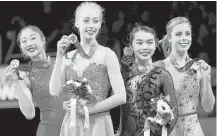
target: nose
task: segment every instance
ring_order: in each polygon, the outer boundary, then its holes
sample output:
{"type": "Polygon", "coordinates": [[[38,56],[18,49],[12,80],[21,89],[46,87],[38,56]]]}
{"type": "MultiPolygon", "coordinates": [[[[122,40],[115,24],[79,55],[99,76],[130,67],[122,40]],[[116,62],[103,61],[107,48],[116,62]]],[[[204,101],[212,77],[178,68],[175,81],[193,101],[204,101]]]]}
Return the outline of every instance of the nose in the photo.
{"type": "Polygon", "coordinates": [[[88,27],[92,29],[93,29],[94,25],[95,25],[93,21],[90,21],[88,27]]]}
{"type": "Polygon", "coordinates": [[[143,44],[141,47],[143,50],[147,50],[148,49],[148,45],[144,43],[143,44]]]}
{"type": "Polygon", "coordinates": [[[184,33],[182,36],[182,40],[187,40],[188,36],[187,37],[184,33]]]}
{"type": "Polygon", "coordinates": [[[32,41],[31,40],[27,40],[27,45],[28,47],[33,45],[32,41]]]}
{"type": "Polygon", "coordinates": [[[89,29],[93,29],[93,24],[90,23],[88,27],[89,29]]]}

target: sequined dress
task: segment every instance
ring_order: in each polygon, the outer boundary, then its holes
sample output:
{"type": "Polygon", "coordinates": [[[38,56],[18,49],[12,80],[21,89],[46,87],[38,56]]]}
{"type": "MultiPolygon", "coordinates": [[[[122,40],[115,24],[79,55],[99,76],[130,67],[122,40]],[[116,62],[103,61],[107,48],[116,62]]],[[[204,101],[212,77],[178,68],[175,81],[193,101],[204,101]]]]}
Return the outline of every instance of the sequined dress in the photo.
{"type": "MultiPolygon", "coordinates": [[[[77,61],[73,61],[73,63],[70,59],[66,65],[65,74],[65,81],[73,80],[77,80],[81,81],[84,78],[86,78],[93,92],[92,93],[96,98],[98,103],[106,99],[110,88],[111,87],[108,75],[107,68],[105,64],[105,57],[107,50],[111,50],[110,49],[99,45],[91,58],[77,61]]],[[[76,119],[76,129],[72,131],[67,131],[69,126],[69,122],[70,112],[67,112],[64,118],[61,132],[60,136],[114,136],[114,132],[111,117],[109,111],[105,111],[105,112],[95,114],[90,116],[89,128],[88,129],[84,129],[84,118],[78,115],[76,119]]],[[[68,91],[63,91],[61,94],[61,98],[65,100],[65,101],[70,100],[73,94],[68,91]]]]}
{"type": "MultiPolygon", "coordinates": [[[[131,77],[127,80],[125,80],[126,91],[127,95],[127,100],[126,104],[122,105],[121,108],[122,112],[121,127],[121,136],[144,136],[143,132],[145,120],[147,116],[152,116],[150,115],[149,115],[151,108],[149,103],[151,98],[160,97],[161,93],[164,96],[170,95],[170,100],[171,104],[175,107],[176,105],[176,101],[173,84],[173,81],[168,71],[164,69],[162,63],[163,62],[159,62],[155,64],[155,65],[151,70],[150,72],[141,74],[135,75],[131,77]],[[144,87],[139,87],[142,86],[144,87]]],[[[171,127],[170,127],[168,132],[170,133],[176,121],[177,117],[175,114],[175,118],[171,124],[171,127]]],[[[159,132],[151,132],[151,136],[161,136],[161,131],[157,131],[159,132]]],[[[129,72],[125,73],[129,76],[129,72]]],[[[128,76],[124,75],[122,76],[126,77],[128,76]]]]}
{"type": "Polygon", "coordinates": [[[178,120],[171,134],[171,136],[204,136],[204,134],[200,125],[198,118],[197,111],[197,107],[200,100],[200,84],[201,76],[200,72],[196,67],[198,67],[196,61],[187,72],[179,72],[174,66],[171,62],[169,58],[165,60],[164,59],[166,66],[167,64],[167,69],[171,74],[173,78],[176,96],[177,100],[179,115],[178,120]],[[196,66],[195,68],[195,72],[194,73],[192,67],[196,66]]]}
{"type": "Polygon", "coordinates": [[[36,136],[59,136],[60,131],[63,118],[65,114],[65,112],[62,107],[63,103],[58,97],[54,97],[49,94],[49,83],[54,64],[54,63],[49,56],[47,62],[33,62],[32,60],[32,68],[28,76],[31,84],[31,88],[33,99],[39,108],[41,113],[40,114],[40,120],[41,120],[38,127],[36,136]]]}

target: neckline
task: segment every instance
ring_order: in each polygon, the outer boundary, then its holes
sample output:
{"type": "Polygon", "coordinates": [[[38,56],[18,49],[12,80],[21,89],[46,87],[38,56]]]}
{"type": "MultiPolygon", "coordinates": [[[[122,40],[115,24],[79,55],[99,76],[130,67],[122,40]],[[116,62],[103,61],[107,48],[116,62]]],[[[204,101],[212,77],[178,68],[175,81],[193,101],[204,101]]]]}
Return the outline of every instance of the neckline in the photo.
{"type": "Polygon", "coordinates": [[[192,65],[189,65],[192,59],[188,56],[186,56],[185,61],[185,65],[181,67],[178,63],[177,60],[174,55],[172,55],[172,54],[168,57],[171,63],[179,72],[183,72],[187,71],[190,67],[192,65]]]}
{"type": "Polygon", "coordinates": [[[31,67],[40,68],[48,68],[46,67],[50,66],[51,62],[51,57],[48,55],[46,55],[46,59],[42,61],[30,61],[30,65],[31,67]]]}
{"type": "Polygon", "coordinates": [[[135,74],[138,75],[142,75],[140,74],[145,75],[147,75],[154,67],[152,60],[150,60],[149,63],[150,66],[148,66],[148,65],[144,67],[141,69],[139,69],[138,64],[137,60],[136,62],[135,60],[134,66],[135,74]]]}
{"type": "MultiPolygon", "coordinates": [[[[71,59],[72,63],[73,62],[77,55],[79,53],[81,57],[88,59],[92,58],[95,52],[98,48],[100,46],[97,42],[95,45],[91,46],[91,48],[88,54],[85,53],[83,49],[78,50],[80,49],[79,48],[75,50],[75,51],[71,59]]],[[[80,48],[82,48],[81,46],[80,48]]]]}
{"type": "Polygon", "coordinates": [[[99,45],[97,42],[94,42],[91,46],[90,50],[89,50],[88,54],[85,52],[80,43],[79,44],[81,45],[76,46],[76,52],[77,50],[76,56],[78,52],[79,53],[81,57],[86,58],[88,59],[92,57],[95,51],[99,45]]]}

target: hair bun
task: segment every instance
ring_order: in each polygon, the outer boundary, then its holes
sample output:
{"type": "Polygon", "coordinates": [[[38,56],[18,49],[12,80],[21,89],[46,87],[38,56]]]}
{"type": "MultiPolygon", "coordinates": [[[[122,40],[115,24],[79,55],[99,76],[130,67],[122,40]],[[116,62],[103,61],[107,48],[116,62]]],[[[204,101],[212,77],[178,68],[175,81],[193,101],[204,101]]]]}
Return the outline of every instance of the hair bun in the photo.
{"type": "Polygon", "coordinates": [[[135,22],[134,25],[136,27],[140,27],[141,26],[141,22],[135,22]]]}

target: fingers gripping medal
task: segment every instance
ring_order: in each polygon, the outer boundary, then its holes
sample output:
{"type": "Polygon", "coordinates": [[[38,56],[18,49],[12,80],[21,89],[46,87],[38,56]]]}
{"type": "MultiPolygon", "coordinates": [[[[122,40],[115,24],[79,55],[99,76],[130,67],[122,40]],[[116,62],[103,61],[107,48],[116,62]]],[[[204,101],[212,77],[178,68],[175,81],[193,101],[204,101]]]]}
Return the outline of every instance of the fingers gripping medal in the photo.
{"type": "Polygon", "coordinates": [[[78,52],[82,57],[87,58],[89,57],[85,52],[81,46],[78,40],[77,41],[77,36],[76,35],[72,33],[72,34],[69,35],[71,42],[71,44],[74,44],[76,48],[78,51],[78,52]]]}
{"type": "Polygon", "coordinates": [[[15,73],[17,74],[19,80],[23,80],[23,78],[21,78],[17,69],[19,65],[19,60],[15,59],[10,62],[10,66],[14,69],[15,69],[15,73]]]}

